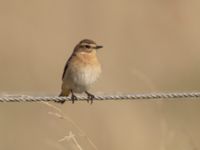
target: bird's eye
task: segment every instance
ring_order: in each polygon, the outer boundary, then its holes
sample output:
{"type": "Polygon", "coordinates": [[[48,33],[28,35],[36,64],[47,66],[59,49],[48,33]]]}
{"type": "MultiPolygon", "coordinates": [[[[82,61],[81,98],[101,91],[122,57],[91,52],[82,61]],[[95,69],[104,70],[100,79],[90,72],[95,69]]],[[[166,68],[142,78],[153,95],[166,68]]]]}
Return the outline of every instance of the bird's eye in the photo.
{"type": "Polygon", "coordinates": [[[85,45],[86,48],[90,49],[92,47],[89,45],[85,45]]]}

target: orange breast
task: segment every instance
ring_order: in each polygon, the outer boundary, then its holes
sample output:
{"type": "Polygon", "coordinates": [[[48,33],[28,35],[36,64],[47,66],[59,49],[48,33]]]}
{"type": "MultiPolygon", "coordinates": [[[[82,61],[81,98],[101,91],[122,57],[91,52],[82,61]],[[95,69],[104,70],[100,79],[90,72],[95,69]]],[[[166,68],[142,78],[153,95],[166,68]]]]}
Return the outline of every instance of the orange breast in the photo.
{"type": "Polygon", "coordinates": [[[82,67],[87,66],[95,67],[100,66],[99,62],[96,56],[96,52],[86,53],[88,52],[80,52],[75,55],[77,56],[74,56],[73,60],[72,60],[74,64],[74,65],[82,67]]]}

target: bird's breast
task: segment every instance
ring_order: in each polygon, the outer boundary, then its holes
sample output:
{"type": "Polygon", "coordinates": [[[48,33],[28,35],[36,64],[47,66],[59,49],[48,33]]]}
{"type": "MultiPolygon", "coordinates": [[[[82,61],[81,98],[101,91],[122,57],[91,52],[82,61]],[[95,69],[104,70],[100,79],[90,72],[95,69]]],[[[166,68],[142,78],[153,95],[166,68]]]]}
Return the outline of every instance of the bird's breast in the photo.
{"type": "Polygon", "coordinates": [[[75,83],[77,83],[79,85],[90,85],[96,81],[100,74],[100,70],[99,66],[93,67],[95,66],[86,65],[88,66],[85,66],[77,70],[77,71],[74,75],[74,79],[73,79],[75,83]]]}
{"type": "Polygon", "coordinates": [[[79,55],[75,56],[71,63],[69,67],[70,67],[72,78],[74,83],[79,86],[88,86],[95,82],[98,78],[101,72],[101,68],[100,64],[97,59],[96,56],[97,55],[90,55],[82,54],[84,55],[79,55]]]}

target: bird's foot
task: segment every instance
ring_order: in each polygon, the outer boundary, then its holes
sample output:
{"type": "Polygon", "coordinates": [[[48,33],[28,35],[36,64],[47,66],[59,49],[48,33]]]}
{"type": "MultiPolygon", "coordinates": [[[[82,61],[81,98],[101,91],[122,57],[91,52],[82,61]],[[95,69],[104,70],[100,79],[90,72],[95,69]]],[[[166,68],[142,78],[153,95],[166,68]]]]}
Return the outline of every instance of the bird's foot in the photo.
{"type": "Polygon", "coordinates": [[[91,105],[93,103],[93,99],[96,97],[94,95],[86,91],[85,93],[86,93],[88,97],[87,101],[89,104],[89,100],[91,105]]]}
{"type": "Polygon", "coordinates": [[[75,100],[79,100],[78,99],[73,93],[71,96],[72,105],[73,103],[74,105],[75,100]]]}

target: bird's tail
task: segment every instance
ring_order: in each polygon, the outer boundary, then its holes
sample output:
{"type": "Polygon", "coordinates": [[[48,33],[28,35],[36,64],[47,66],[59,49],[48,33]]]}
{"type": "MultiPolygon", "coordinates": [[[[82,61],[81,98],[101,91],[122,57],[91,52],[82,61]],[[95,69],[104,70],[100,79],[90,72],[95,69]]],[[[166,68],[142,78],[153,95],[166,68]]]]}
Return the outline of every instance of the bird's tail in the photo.
{"type": "MultiPolygon", "coordinates": [[[[70,90],[62,90],[60,94],[59,93],[59,97],[64,97],[65,95],[65,97],[69,96],[70,92],[70,90]]],[[[66,100],[61,100],[63,101],[55,101],[55,102],[63,104],[65,101],[66,100]]]]}
{"type": "Polygon", "coordinates": [[[70,92],[70,90],[63,91],[63,89],[59,95],[59,97],[64,96],[69,96],[70,92]]]}

